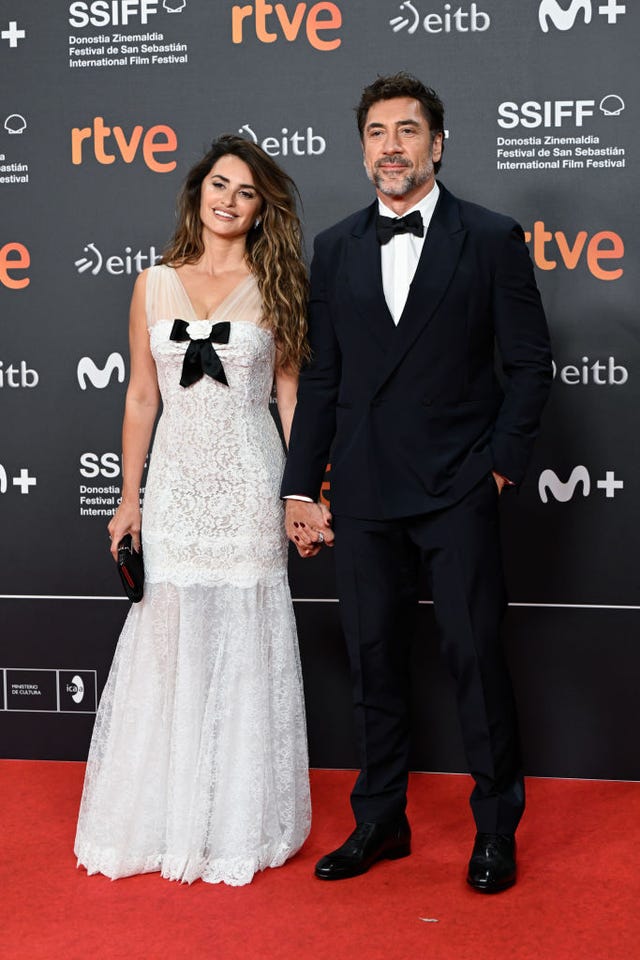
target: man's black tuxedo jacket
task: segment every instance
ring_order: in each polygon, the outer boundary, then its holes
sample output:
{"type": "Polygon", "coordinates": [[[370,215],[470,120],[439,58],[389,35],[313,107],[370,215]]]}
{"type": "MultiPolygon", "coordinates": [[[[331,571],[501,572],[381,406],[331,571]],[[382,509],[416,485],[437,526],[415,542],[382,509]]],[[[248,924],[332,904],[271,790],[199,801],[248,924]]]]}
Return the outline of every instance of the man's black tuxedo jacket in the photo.
{"type": "Polygon", "coordinates": [[[440,193],[401,320],[395,326],[383,295],[380,249],[375,232],[377,201],[317,236],[312,266],[309,335],[313,361],[302,372],[282,493],[318,497],[327,462],[331,460],[331,507],[334,514],[371,519],[389,519],[422,514],[455,503],[492,469],[517,483],[523,477],[551,381],[551,358],[546,322],[521,228],[511,219],[456,198],[440,184],[440,193]],[[502,387],[494,373],[496,344],[504,373],[502,387]]]}

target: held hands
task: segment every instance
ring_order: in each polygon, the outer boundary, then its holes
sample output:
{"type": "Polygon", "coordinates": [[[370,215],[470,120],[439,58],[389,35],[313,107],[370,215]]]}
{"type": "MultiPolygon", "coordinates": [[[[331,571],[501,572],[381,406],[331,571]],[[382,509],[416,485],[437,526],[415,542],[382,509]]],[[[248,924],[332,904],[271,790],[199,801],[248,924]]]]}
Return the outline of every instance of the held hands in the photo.
{"type": "Polygon", "coordinates": [[[306,558],[316,556],[323,546],[334,547],[334,533],[331,528],[332,516],[328,509],[322,504],[289,499],[286,501],[285,516],[285,527],[288,538],[294,543],[301,557],[306,558]]]}
{"type": "Polygon", "coordinates": [[[132,546],[136,552],[140,552],[141,511],[138,503],[122,501],[108,525],[108,530],[111,541],[110,551],[115,561],[117,561],[117,553],[119,541],[128,533],[132,534],[132,546]]]}

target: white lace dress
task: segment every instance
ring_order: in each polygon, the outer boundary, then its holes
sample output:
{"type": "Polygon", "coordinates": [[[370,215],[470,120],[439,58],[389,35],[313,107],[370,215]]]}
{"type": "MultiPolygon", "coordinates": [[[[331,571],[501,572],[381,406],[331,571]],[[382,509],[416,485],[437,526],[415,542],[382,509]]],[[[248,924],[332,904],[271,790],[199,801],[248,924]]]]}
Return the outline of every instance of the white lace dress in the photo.
{"type": "Polygon", "coordinates": [[[145,564],[145,599],[130,608],[99,706],[89,755],[75,845],[79,865],[114,878],[158,870],[168,879],[248,884],[256,871],[281,865],[301,847],[310,829],[308,766],[302,684],[296,630],[286,571],[287,551],[279,486],[283,465],[283,449],[268,408],[276,356],[272,333],[260,325],[261,299],[253,276],[242,282],[206,321],[198,321],[178,274],[167,266],[153,266],[147,275],[147,319],[163,402],[148,473],[143,512],[142,535],[145,564]],[[228,343],[213,343],[226,375],[228,387],[207,375],[187,388],[179,385],[187,344],[169,339],[175,317],[188,321],[190,337],[203,338],[214,323],[230,323],[228,343]]]}

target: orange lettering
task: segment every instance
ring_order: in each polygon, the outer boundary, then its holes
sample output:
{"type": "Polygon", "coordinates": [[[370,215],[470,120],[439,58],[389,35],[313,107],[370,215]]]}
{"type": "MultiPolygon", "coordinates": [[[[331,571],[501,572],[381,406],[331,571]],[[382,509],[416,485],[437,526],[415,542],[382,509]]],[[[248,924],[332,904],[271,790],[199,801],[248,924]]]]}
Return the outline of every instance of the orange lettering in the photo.
{"type": "Polygon", "coordinates": [[[285,39],[291,43],[299,37],[301,28],[306,14],[306,33],[309,43],[316,49],[322,51],[334,50],[341,45],[341,38],[325,39],[320,37],[320,33],[338,30],[342,25],[342,14],[336,3],[321,0],[310,7],[304,2],[298,2],[290,16],[284,3],[280,2],[273,5],[263,0],[254,0],[254,4],[234,5],[232,9],[232,43],[241,44],[244,40],[244,21],[253,17],[255,21],[255,30],[258,40],[264,43],[274,43],[278,38],[279,34],[268,29],[267,18],[275,13],[285,39]]]}
{"type": "Polygon", "coordinates": [[[85,128],[73,128],[71,132],[72,150],[72,162],[74,165],[78,165],[82,163],[82,141],[91,137],[92,131],[90,127],[85,128]]]}
{"type": "Polygon", "coordinates": [[[328,463],[326,467],[324,480],[321,485],[320,496],[321,502],[328,508],[330,508],[330,495],[331,485],[329,476],[328,476],[331,470],[331,463],[328,463]]]}
{"type": "Polygon", "coordinates": [[[618,234],[612,231],[601,231],[593,235],[587,245],[588,233],[584,229],[578,232],[571,246],[564,231],[557,231],[553,234],[546,230],[544,221],[534,221],[533,231],[525,231],[525,242],[530,243],[533,239],[533,259],[536,266],[543,270],[554,270],[557,266],[557,261],[546,258],[546,244],[554,238],[563,264],[569,270],[573,270],[578,266],[586,244],[586,261],[589,272],[598,280],[610,281],[619,279],[624,271],[620,265],[606,270],[601,261],[613,259],[621,260],[625,254],[624,242],[618,234]]]}
{"type": "Polygon", "coordinates": [[[113,127],[113,134],[119,149],[122,157],[126,163],[130,163],[134,160],[142,135],[143,129],[141,125],[135,125],[129,143],[127,140],[121,127],[117,126],[113,127]]]}
{"type": "Polygon", "coordinates": [[[291,20],[289,20],[286,9],[282,3],[275,4],[275,11],[282,28],[285,38],[289,41],[293,41],[297,38],[304,15],[306,7],[306,3],[298,3],[291,20]]]}
{"type": "Polygon", "coordinates": [[[273,8],[271,4],[266,3],[265,0],[256,0],[255,5],[256,31],[256,35],[261,42],[267,43],[274,42],[277,38],[277,34],[267,31],[266,24],[266,17],[273,12],[273,8]]]}
{"type": "Polygon", "coordinates": [[[565,235],[562,231],[558,231],[554,234],[559,251],[567,269],[572,270],[576,268],[587,238],[587,231],[580,231],[577,235],[573,247],[569,247],[565,235]]]}
{"type": "Polygon", "coordinates": [[[116,159],[116,155],[106,153],[104,146],[104,141],[111,133],[111,128],[105,126],[102,116],[94,118],[94,154],[99,163],[104,164],[112,164],[116,159]]]}
{"type": "Polygon", "coordinates": [[[241,44],[243,41],[243,20],[251,15],[253,9],[250,5],[240,6],[235,5],[232,9],[232,42],[235,44],[241,44]]]}
{"type": "Polygon", "coordinates": [[[30,282],[30,277],[24,277],[20,279],[15,279],[10,276],[10,271],[23,270],[27,269],[30,265],[30,255],[27,249],[23,244],[16,242],[11,242],[4,245],[0,250],[0,283],[11,289],[22,289],[28,286],[30,282]]]}
{"type": "Polygon", "coordinates": [[[589,243],[587,251],[587,261],[590,272],[598,279],[608,281],[619,279],[623,273],[622,267],[608,271],[601,267],[599,261],[603,259],[621,259],[624,255],[624,244],[622,238],[613,231],[601,231],[593,236],[589,243]],[[608,247],[602,248],[601,243],[612,244],[608,247]]]}
{"type": "Polygon", "coordinates": [[[148,130],[144,138],[143,147],[143,154],[146,165],[153,171],[159,173],[165,173],[174,170],[177,164],[175,160],[160,162],[154,155],[161,152],[174,152],[177,148],[177,137],[173,129],[167,125],[156,125],[148,130]],[[163,138],[159,143],[158,138],[163,138]]]}
{"type": "Polygon", "coordinates": [[[318,35],[319,31],[333,30],[338,29],[342,26],[342,18],[340,9],[332,2],[319,2],[314,5],[309,12],[306,24],[306,31],[308,40],[313,47],[321,51],[332,51],[341,45],[341,38],[335,38],[331,40],[322,40],[318,35]],[[319,17],[323,13],[327,13],[328,17],[319,17]]]}
{"type": "Polygon", "coordinates": [[[543,221],[535,221],[533,231],[534,253],[534,260],[539,269],[548,270],[554,269],[557,265],[557,261],[553,260],[547,260],[545,254],[545,245],[547,241],[552,239],[552,234],[545,230],[545,225],[543,221]]]}

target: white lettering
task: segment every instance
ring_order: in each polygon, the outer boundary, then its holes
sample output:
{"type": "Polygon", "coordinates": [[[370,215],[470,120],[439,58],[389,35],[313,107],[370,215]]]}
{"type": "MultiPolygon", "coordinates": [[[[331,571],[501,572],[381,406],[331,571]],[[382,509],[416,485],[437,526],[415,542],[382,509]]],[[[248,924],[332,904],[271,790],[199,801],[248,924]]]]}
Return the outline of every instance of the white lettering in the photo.
{"type": "Polygon", "coordinates": [[[564,503],[571,500],[578,485],[582,483],[582,491],[584,498],[590,494],[590,476],[586,467],[580,465],[575,467],[566,482],[562,482],[554,471],[550,469],[543,470],[539,477],[538,488],[540,498],[543,503],[548,503],[548,492],[558,501],[564,503]]]}

